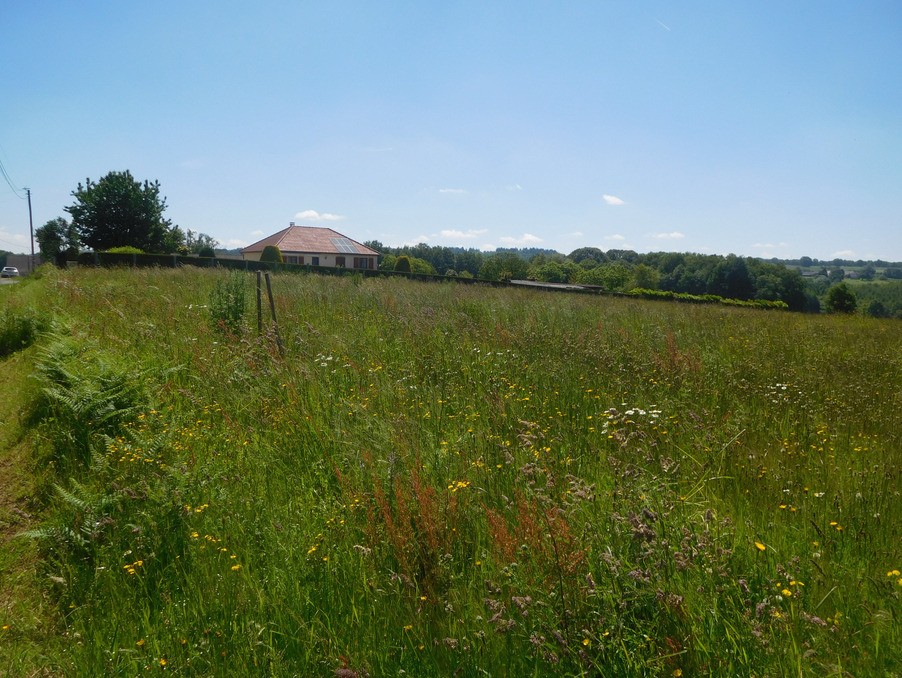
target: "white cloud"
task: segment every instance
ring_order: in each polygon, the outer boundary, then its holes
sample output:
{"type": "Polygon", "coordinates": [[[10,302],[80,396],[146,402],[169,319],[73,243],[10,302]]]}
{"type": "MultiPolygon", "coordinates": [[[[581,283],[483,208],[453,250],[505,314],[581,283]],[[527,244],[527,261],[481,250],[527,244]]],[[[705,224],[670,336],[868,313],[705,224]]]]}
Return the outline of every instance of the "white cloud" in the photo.
{"type": "Polygon", "coordinates": [[[625,204],[625,201],[618,197],[613,195],[607,194],[603,194],[602,198],[607,205],[616,206],[620,206],[625,204]]]}
{"type": "Polygon", "coordinates": [[[454,188],[442,188],[437,191],[442,194],[465,194],[467,193],[466,189],[454,188]]]}
{"type": "Polygon", "coordinates": [[[604,240],[613,241],[624,241],[626,237],[620,234],[612,234],[614,235],[604,236],[604,240]]]}
{"type": "Polygon", "coordinates": [[[835,252],[831,255],[832,258],[847,259],[855,259],[856,255],[855,251],[851,250],[843,250],[835,252]]]}
{"type": "Polygon", "coordinates": [[[504,244],[508,246],[521,247],[535,245],[543,242],[542,239],[534,235],[528,233],[524,233],[523,236],[518,238],[509,236],[500,238],[500,241],[504,244]]]}
{"type": "Polygon", "coordinates": [[[751,246],[754,249],[759,250],[759,256],[766,258],[776,256],[777,254],[784,253],[789,246],[789,244],[785,242],[781,242],[776,244],[770,243],[756,243],[751,246]]]}
{"type": "Polygon", "coordinates": [[[523,189],[521,185],[517,184],[513,184],[506,187],[506,189],[510,191],[522,191],[523,189]]]}
{"type": "MultiPolygon", "coordinates": [[[[11,245],[15,245],[21,248],[21,253],[29,253],[31,246],[29,236],[22,234],[14,233],[4,230],[0,230],[0,249],[4,249],[1,244],[11,245]]],[[[37,253],[37,242],[35,242],[35,249],[37,253]]]]}
{"type": "Polygon", "coordinates": [[[487,229],[471,229],[464,231],[453,229],[449,229],[440,231],[440,236],[444,238],[473,239],[478,237],[487,233],[487,229]]]}
{"type": "Polygon", "coordinates": [[[254,230],[249,234],[256,237],[264,235],[264,232],[261,230],[254,230]]]}
{"type": "Polygon", "coordinates": [[[430,241],[430,237],[426,235],[420,235],[403,243],[404,246],[414,246],[421,243],[427,243],[430,241]]]}
{"type": "Polygon", "coordinates": [[[226,240],[224,244],[226,248],[231,249],[237,248],[241,248],[245,247],[250,244],[246,240],[234,238],[226,240]]]}
{"type": "Polygon", "coordinates": [[[669,240],[682,239],[686,235],[680,232],[674,231],[672,232],[663,232],[650,235],[653,238],[663,240],[669,240]]]}
{"type": "Polygon", "coordinates": [[[568,234],[567,233],[568,237],[581,237],[585,234],[581,231],[575,231],[568,234]]]}
{"type": "Polygon", "coordinates": [[[322,221],[339,221],[344,219],[346,217],[330,213],[320,213],[315,210],[305,210],[295,214],[295,220],[322,221]]]}

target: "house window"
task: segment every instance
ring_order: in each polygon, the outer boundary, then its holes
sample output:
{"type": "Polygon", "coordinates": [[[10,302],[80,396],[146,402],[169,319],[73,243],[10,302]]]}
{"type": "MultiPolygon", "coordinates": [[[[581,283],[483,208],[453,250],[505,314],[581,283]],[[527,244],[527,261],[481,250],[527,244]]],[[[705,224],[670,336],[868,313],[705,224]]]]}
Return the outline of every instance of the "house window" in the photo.
{"type": "Polygon", "coordinates": [[[302,265],[305,263],[304,260],[304,256],[299,256],[298,258],[298,262],[301,266],[302,265]]]}
{"type": "Polygon", "coordinates": [[[338,267],[345,267],[345,257],[343,256],[336,256],[336,261],[335,266],[338,267]]]}
{"type": "Polygon", "coordinates": [[[320,265],[319,256],[312,256],[311,259],[311,265],[315,266],[319,266],[320,265]]]}
{"type": "Polygon", "coordinates": [[[298,258],[297,256],[289,255],[285,255],[284,258],[284,262],[290,264],[297,264],[298,262],[298,258]]]}
{"type": "Polygon", "coordinates": [[[354,257],[354,269],[372,269],[372,259],[365,257],[354,257]]]}

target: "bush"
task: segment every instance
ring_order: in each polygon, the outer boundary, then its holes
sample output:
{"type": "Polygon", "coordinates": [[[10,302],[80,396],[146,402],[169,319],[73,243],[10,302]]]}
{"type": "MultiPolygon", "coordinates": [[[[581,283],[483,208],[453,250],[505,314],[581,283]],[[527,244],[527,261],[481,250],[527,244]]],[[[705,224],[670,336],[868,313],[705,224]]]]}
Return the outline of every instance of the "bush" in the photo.
{"type": "Polygon", "coordinates": [[[411,266],[409,256],[403,255],[397,258],[394,269],[396,272],[400,272],[407,273],[411,272],[411,266]]]}
{"type": "Polygon", "coordinates": [[[211,247],[207,246],[200,249],[197,255],[202,258],[215,258],[215,250],[211,247]]]}
{"type": "Polygon", "coordinates": [[[831,287],[828,291],[825,303],[825,307],[828,313],[854,313],[857,307],[857,300],[854,293],[845,282],[840,282],[831,287]]]}
{"type": "Polygon", "coordinates": [[[237,271],[232,271],[228,278],[217,280],[211,293],[209,306],[212,319],[215,326],[219,329],[227,329],[235,334],[240,330],[245,312],[246,304],[246,290],[244,273],[237,271]]]}
{"type": "Polygon", "coordinates": [[[280,264],[284,263],[284,259],[279,247],[272,245],[268,245],[263,250],[261,254],[260,261],[270,263],[276,263],[280,264]]]}
{"type": "Polygon", "coordinates": [[[145,252],[139,248],[132,246],[119,246],[105,250],[106,253],[115,254],[144,254],[145,252]]]}

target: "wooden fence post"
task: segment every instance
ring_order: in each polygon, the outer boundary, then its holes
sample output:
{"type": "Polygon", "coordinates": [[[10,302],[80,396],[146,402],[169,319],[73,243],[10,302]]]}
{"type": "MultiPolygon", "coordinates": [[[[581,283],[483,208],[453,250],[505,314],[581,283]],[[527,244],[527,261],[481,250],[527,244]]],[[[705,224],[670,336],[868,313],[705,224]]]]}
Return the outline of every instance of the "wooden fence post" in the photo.
{"type": "Polygon", "coordinates": [[[267,271],[265,274],[265,278],[271,314],[274,326],[275,339],[279,350],[280,355],[284,357],[284,349],[279,335],[278,324],[271,285],[270,273],[267,271]]]}
{"type": "Polygon", "coordinates": [[[257,316],[258,335],[262,334],[262,276],[260,271],[256,271],[256,294],[257,316]]]}

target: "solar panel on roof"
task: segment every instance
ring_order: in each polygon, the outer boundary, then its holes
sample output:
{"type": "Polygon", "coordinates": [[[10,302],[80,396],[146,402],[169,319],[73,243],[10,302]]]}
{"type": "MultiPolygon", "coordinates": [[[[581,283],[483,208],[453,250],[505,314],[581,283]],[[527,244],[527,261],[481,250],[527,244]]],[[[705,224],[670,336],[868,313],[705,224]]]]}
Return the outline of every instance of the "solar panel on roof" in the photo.
{"type": "Polygon", "coordinates": [[[332,238],[331,240],[333,244],[339,252],[346,253],[357,253],[357,250],[354,244],[347,238],[342,237],[340,238],[332,238]]]}

